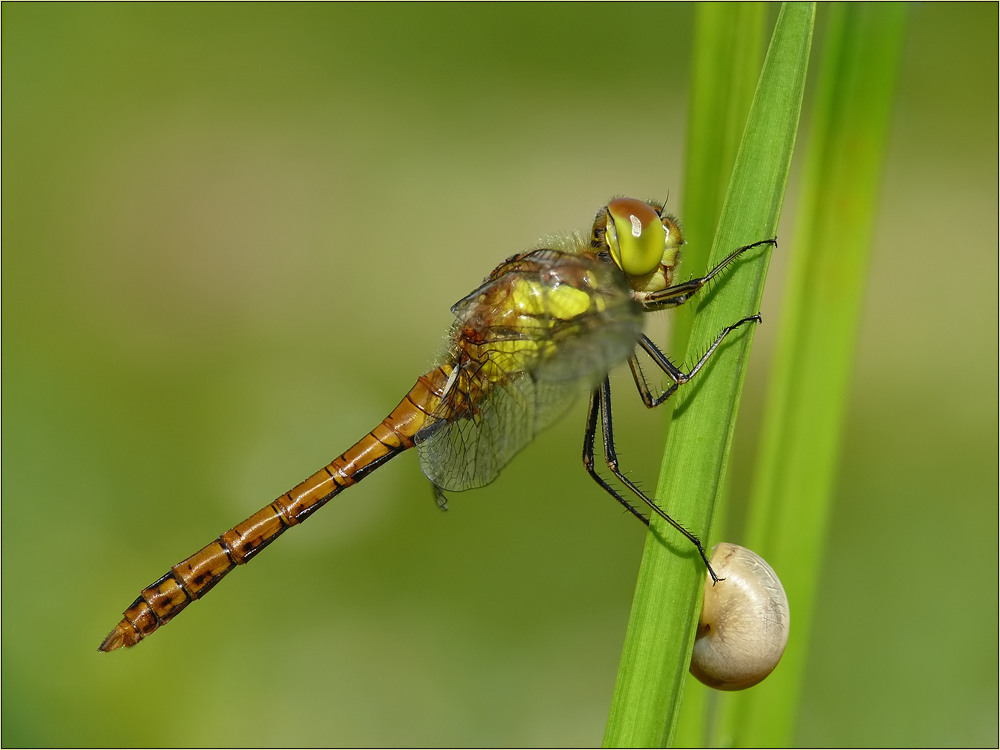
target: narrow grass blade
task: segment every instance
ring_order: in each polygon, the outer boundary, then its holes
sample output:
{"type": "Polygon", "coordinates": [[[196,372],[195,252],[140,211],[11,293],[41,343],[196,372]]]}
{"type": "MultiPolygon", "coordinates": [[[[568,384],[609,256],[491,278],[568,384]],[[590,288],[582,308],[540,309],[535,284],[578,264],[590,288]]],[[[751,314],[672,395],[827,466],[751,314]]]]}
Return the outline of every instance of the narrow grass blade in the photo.
{"type": "MultiPolygon", "coordinates": [[[[691,94],[681,211],[682,228],[688,243],[683,250],[683,272],[686,277],[701,276],[708,268],[709,253],[749,110],[757,84],[764,51],[767,4],[750,2],[733,4],[702,3],[697,6],[694,29],[691,94]]],[[[696,309],[693,304],[677,309],[672,317],[672,350],[685,351],[696,309]]]]}
{"type": "MultiPolygon", "coordinates": [[[[758,79],[765,49],[766,35],[767,3],[747,3],[734,4],[698,3],[696,11],[693,44],[692,79],[682,201],[682,227],[688,243],[684,248],[682,270],[685,277],[703,275],[708,269],[709,254],[758,79]]],[[[675,743],[680,746],[695,746],[701,743],[708,706],[707,691],[688,692],[676,724],[675,743]]],[[[680,307],[672,317],[670,351],[685,351],[697,308],[694,304],[680,307]]]]}
{"type": "MultiPolygon", "coordinates": [[[[604,742],[609,746],[661,746],[671,743],[690,656],[704,568],[695,550],[667,525],[654,521],[648,535],[604,742]]],[[[774,235],[794,145],[809,53],[814,13],[813,4],[790,4],[782,6],[750,111],[709,262],[718,262],[730,249],[774,235]]],[[[665,508],[709,541],[715,504],[721,491],[752,330],[746,326],[718,349],[709,367],[677,396],[657,496],[665,508]]],[[[725,325],[758,310],[769,253],[763,249],[736,263],[722,282],[701,296],[692,330],[688,361],[693,361],[691,351],[701,351],[725,325]]]]}
{"type": "Polygon", "coordinates": [[[809,638],[833,490],[832,485],[847,404],[886,143],[908,10],[905,4],[846,4],[830,5],[828,33],[819,76],[813,131],[809,140],[803,194],[782,315],[778,351],[767,400],[761,448],[750,505],[746,543],[765,556],[780,575],[791,603],[793,633],[780,668],[759,686],[743,694],[725,696],[723,742],[747,746],[780,746],[792,742],[803,680],[809,638]]]}

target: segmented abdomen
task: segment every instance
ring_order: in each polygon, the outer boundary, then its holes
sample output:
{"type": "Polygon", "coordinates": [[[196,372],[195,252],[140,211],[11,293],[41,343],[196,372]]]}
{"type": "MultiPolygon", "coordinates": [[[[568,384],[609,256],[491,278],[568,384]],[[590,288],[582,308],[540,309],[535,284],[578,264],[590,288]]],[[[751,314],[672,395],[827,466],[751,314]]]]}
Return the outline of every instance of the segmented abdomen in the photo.
{"type": "Polygon", "coordinates": [[[450,373],[449,369],[440,367],[420,377],[401,402],[382,423],[328,465],[191,556],[176,565],[161,578],[146,588],[125,612],[122,620],[100,645],[99,650],[106,651],[134,645],[168,622],[193,601],[202,597],[236,566],[247,562],[290,527],[303,521],[348,486],[357,483],[370,472],[399,453],[414,446],[413,437],[424,426],[439,403],[450,373]]]}

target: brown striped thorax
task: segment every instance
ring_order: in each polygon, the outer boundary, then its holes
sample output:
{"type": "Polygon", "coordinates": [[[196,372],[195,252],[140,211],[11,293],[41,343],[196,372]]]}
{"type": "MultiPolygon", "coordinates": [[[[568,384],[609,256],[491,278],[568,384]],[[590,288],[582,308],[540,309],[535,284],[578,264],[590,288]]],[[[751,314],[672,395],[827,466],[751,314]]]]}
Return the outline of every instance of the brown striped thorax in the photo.
{"type": "Polygon", "coordinates": [[[584,438],[584,466],[598,484],[636,517],[648,524],[648,519],[596,471],[594,463],[595,436],[600,426],[607,465],[617,480],[652,513],[660,516],[695,545],[707,565],[702,543],[667,514],[618,469],[611,423],[609,370],[627,360],[645,405],[657,406],[699,370],[726,333],[760,316],[749,316],[727,327],[688,373],[677,368],[642,331],[643,312],[680,306],[745,250],[771,241],[739,248],[705,276],[678,284],[674,281],[683,241],[676,219],[663,214],[662,204],[616,197],[597,213],[589,241],[577,235],[552,241],[506,259],[473,291],[454,305],[448,347],[436,367],[420,377],[390,414],[374,429],[324,467],[177,565],[143,591],[99,648],[104,652],[137,644],[206,593],[239,564],[246,563],[290,527],[304,521],[327,502],[401,452],[416,447],[422,469],[443,508],[445,492],[471,489],[489,483],[534,436],[566,411],[577,396],[589,393],[590,404],[584,438]],[[639,352],[649,359],[669,387],[650,386],[639,365],[639,352]]]}

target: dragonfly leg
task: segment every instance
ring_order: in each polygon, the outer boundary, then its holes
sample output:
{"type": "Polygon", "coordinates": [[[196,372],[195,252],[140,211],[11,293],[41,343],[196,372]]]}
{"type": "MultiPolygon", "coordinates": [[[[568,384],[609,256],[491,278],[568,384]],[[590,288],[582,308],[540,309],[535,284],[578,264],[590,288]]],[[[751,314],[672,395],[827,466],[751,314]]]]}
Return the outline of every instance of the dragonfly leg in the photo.
{"type": "Polygon", "coordinates": [[[640,335],[638,346],[644,350],[657,366],[672,381],[663,393],[654,397],[634,354],[628,361],[639,394],[648,409],[658,406],[675,393],[679,386],[691,380],[700,370],[728,334],[748,322],[761,322],[761,316],[757,314],[742,319],[724,328],[706,351],[689,371],[685,372],[672,363],[646,335],[640,335]]]}
{"type": "Polygon", "coordinates": [[[595,481],[631,513],[648,526],[650,521],[610,485],[603,478],[597,471],[595,465],[595,444],[598,415],[602,412],[601,399],[601,388],[597,388],[591,395],[584,438],[583,461],[586,470],[595,481]]]}
{"type": "Polygon", "coordinates": [[[443,511],[448,511],[447,498],[444,489],[432,482],[431,485],[435,501],[439,509],[443,511]]]}
{"type": "Polygon", "coordinates": [[[728,268],[739,256],[750,250],[764,245],[777,246],[776,238],[759,241],[739,248],[731,253],[704,276],[692,279],[649,294],[642,300],[642,304],[648,309],[660,309],[676,307],[685,303],[698,291],[728,268]]]}
{"type": "Polygon", "coordinates": [[[649,521],[597,473],[594,464],[594,446],[598,415],[600,415],[605,462],[616,478],[649,507],[651,511],[669,523],[696,547],[714,582],[720,581],[712,568],[701,540],[659,507],[657,503],[645,493],[620,470],[614,442],[611,404],[610,381],[606,376],[600,387],[594,391],[591,397],[584,447],[584,464],[591,476],[608,493],[648,525],[649,521]]]}
{"type": "MultiPolygon", "coordinates": [[[[641,399],[647,408],[652,408],[660,404],[667,397],[665,393],[658,396],[654,396],[645,375],[642,370],[637,356],[634,354],[628,358],[628,364],[641,399]]],[[[640,339],[645,339],[649,344],[655,347],[643,333],[640,339]]],[[[674,384],[671,391],[677,389],[674,384]]]]}

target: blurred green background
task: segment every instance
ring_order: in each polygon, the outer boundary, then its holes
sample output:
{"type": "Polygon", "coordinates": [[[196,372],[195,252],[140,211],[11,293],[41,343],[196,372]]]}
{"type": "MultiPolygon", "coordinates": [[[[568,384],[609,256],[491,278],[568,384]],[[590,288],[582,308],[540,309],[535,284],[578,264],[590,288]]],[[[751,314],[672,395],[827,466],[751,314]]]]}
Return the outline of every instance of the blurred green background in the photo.
{"type": "MultiPolygon", "coordinates": [[[[684,5],[2,5],[3,165],[2,745],[93,745],[594,745],[602,738],[645,529],[622,514],[579,467],[584,405],[540,438],[488,489],[452,496],[448,514],[437,511],[413,454],[392,461],[134,651],[104,655],[95,648],[139,590],[180,560],[320,467],[381,420],[440,350],[453,304],[501,260],[550,232],[583,229],[610,194],[665,197],[679,208],[693,9],[684,5]]],[[[903,66],[830,540],[797,743],[828,746],[997,745],[997,83],[997,5],[928,4],[914,8],[903,66]]],[[[772,342],[779,326],[785,245],[775,254],[731,465],[733,499],[746,493],[772,342]]],[[[654,484],[664,425],[623,388],[615,408],[624,463],[647,487],[654,484]]],[[[795,167],[780,235],[790,237],[795,215],[795,167]]]]}

